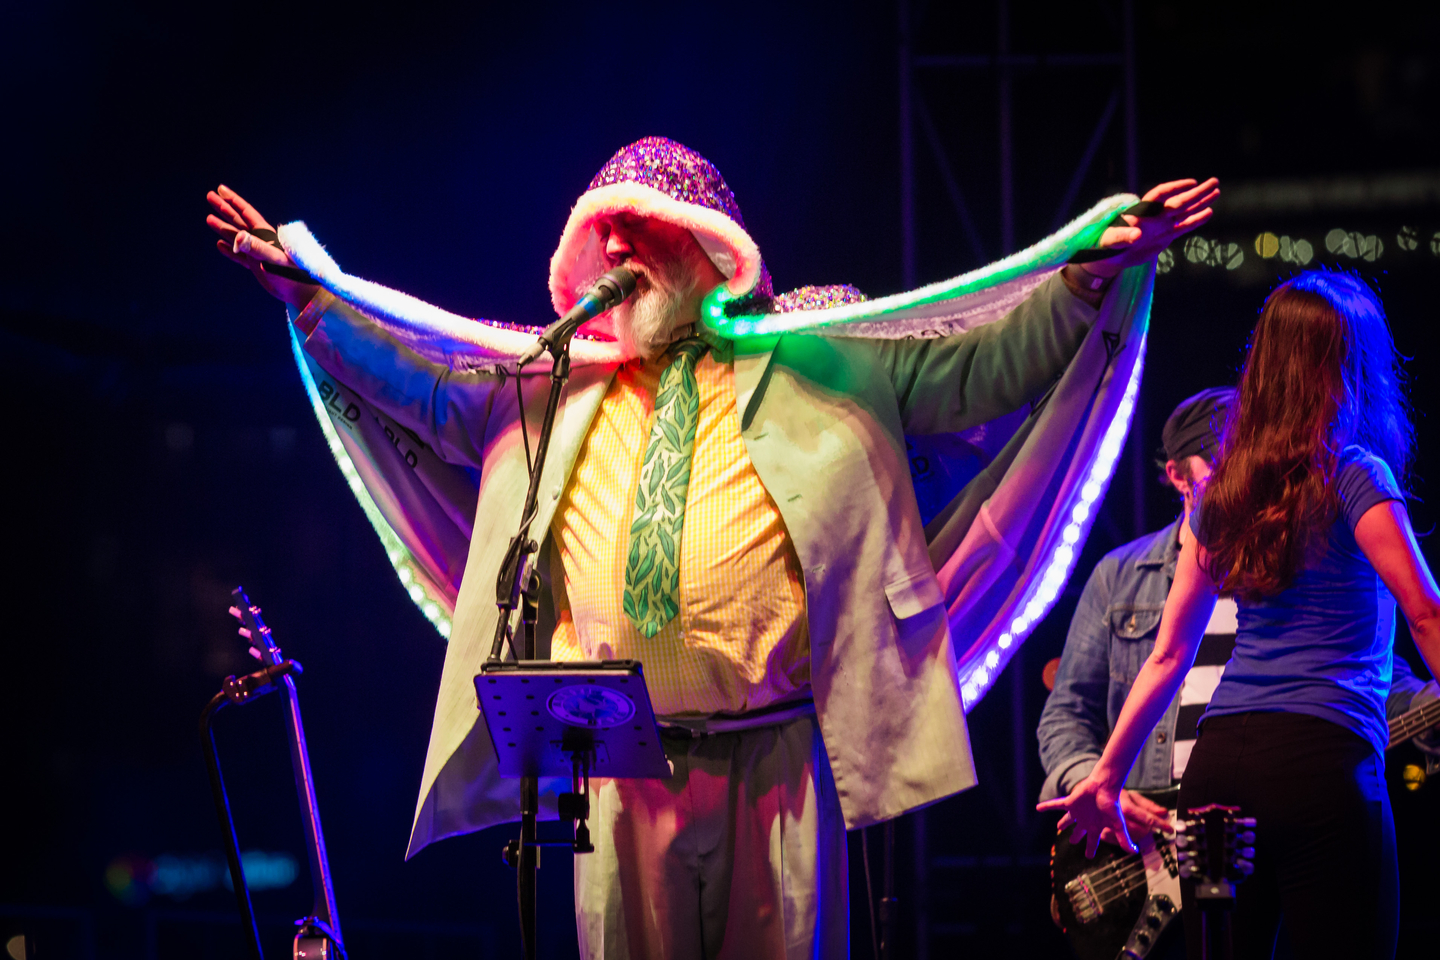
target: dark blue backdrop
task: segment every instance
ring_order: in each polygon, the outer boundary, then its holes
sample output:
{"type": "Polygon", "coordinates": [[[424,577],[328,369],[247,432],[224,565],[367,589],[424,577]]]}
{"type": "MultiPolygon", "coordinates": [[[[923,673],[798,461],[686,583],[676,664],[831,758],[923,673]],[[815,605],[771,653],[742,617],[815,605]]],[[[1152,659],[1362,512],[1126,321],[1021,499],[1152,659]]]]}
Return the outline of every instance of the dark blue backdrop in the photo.
{"type": "MultiPolygon", "coordinates": [[[[514,951],[512,875],[497,857],[504,830],[444,842],[402,863],[444,645],[409,603],[323,445],[291,366],[280,308],[212,249],[203,192],[223,180],[276,221],[304,218],[344,268],[463,313],[520,321],[548,320],[547,262],[571,203],[614,148],[652,132],[685,141],[716,161],[734,187],[779,286],[849,281],[874,294],[900,289],[896,10],[891,3],[478,5],[466,11],[366,3],[332,10],[269,2],[229,8],[140,2],[12,5],[0,12],[5,224],[0,234],[12,569],[5,581],[8,639],[0,683],[5,812],[0,822],[0,940],[28,928],[56,955],[151,956],[237,956],[232,900],[212,872],[219,843],[194,732],[195,716],[223,677],[247,664],[225,612],[228,588],[242,582],[263,605],[282,645],[307,665],[301,685],[340,902],[354,955],[514,951]]],[[[1138,14],[1141,179],[1216,174],[1229,181],[1438,168],[1436,14],[1401,22],[1373,3],[1365,20],[1291,22],[1240,3],[1193,8],[1161,2],[1138,14]]],[[[1047,821],[1015,815],[1012,714],[1028,732],[1044,698],[1039,667],[1058,653],[1078,582],[1014,664],[1022,683],[1002,682],[971,718],[983,785],[929,813],[933,949],[1006,947],[1034,955],[1066,955],[1045,914],[1047,821]]],[[[1422,479],[1438,467],[1425,414],[1440,402],[1426,373],[1439,211],[1432,200],[1394,209],[1218,217],[1205,236],[1247,249],[1260,229],[1309,236],[1327,264],[1357,267],[1380,286],[1414,375],[1422,479]],[[1387,254],[1372,264],[1326,253],[1322,237],[1336,226],[1386,237],[1387,254]],[[1420,231],[1415,252],[1389,242],[1406,224],[1420,231]]],[[[1231,379],[1264,290],[1292,267],[1253,255],[1235,272],[1185,261],[1159,279],[1140,445],[1147,452],[1172,404],[1199,388],[1231,379]]],[[[296,879],[256,894],[272,954],[285,949],[284,923],[305,911],[307,882],[277,703],[224,715],[221,735],[244,847],[299,859],[296,879]]],[[[1035,72],[1016,79],[1017,237],[1025,244],[1043,235],[1108,88],[1089,77],[1035,72]]],[[[994,78],[937,74],[922,87],[991,251],[998,248],[994,78]]],[[[1435,936],[1436,843],[1421,825],[1438,815],[1435,789],[1397,794],[1409,943],[1435,936]]],[[[1014,3],[1012,48],[1055,51],[1115,49],[1114,6],[1014,3]]],[[[920,279],[932,281],[975,265],[927,157],[919,164],[920,279]]],[[[919,18],[919,52],[992,52],[994,4],[940,6],[919,18]]],[[[568,858],[545,854],[546,954],[573,952],[568,858]]],[[[1134,484],[1122,469],[1079,570],[1133,534],[1134,484]]],[[[1076,206],[1120,188],[1123,156],[1107,140],[1076,206]]],[[[906,952],[912,921],[910,828],[899,830],[906,952]]],[[[1145,474],[1148,527],[1166,522],[1175,505],[1145,474]]],[[[855,954],[869,951],[862,879],[853,876],[855,954]]],[[[1040,775],[1032,743],[1022,743],[1020,781],[1033,794],[1040,775]]],[[[1417,527],[1433,528],[1433,509],[1416,503],[1417,527]]]]}

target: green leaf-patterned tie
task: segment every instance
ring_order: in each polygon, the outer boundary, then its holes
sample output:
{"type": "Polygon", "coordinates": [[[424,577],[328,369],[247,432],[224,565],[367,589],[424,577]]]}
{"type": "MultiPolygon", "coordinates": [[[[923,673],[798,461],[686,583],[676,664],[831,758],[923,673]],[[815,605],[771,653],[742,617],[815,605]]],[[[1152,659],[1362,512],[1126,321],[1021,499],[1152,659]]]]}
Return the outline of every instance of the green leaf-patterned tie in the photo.
{"type": "Polygon", "coordinates": [[[660,376],[655,403],[655,417],[639,477],[625,568],[625,586],[622,601],[624,612],[646,638],[650,638],[679,613],[679,566],[681,537],[698,419],[699,397],[695,366],[709,346],[701,339],[687,339],[672,345],[673,360],[660,376]]]}

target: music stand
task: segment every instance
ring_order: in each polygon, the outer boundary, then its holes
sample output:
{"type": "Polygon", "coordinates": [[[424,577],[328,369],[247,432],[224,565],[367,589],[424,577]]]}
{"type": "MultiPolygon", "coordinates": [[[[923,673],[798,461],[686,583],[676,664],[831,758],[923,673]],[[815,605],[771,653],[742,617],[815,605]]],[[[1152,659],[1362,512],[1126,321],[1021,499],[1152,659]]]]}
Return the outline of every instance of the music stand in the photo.
{"type": "Polygon", "coordinates": [[[537,836],[539,776],[570,776],[573,790],[559,796],[559,817],[575,821],[574,840],[569,843],[576,854],[592,852],[587,822],[589,812],[588,791],[590,774],[613,778],[669,778],[674,772],[665,756],[639,661],[619,660],[566,662],[524,660],[486,662],[474,680],[477,696],[494,747],[501,777],[521,779],[521,836],[504,847],[505,861],[518,870],[519,908],[526,955],[534,956],[536,924],[535,875],[540,845],[537,836]]]}

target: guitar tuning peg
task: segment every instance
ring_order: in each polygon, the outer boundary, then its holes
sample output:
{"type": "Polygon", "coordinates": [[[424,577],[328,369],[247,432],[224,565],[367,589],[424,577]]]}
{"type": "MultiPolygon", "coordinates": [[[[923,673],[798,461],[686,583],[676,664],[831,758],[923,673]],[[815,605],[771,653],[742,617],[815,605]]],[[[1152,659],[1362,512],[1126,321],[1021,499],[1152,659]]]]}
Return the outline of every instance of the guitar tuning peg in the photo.
{"type": "Polygon", "coordinates": [[[1240,827],[1253,829],[1256,825],[1256,820],[1252,817],[1248,817],[1246,818],[1236,818],[1234,822],[1236,826],[1240,827]]]}
{"type": "Polygon", "coordinates": [[[237,619],[237,620],[242,619],[242,611],[237,607],[232,605],[228,609],[228,614],[237,619]]]}
{"type": "Polygon", "coordinates": [[[1253,863],[1247,860],[1242,859],[1236,861],[1236,866],[1243,876],[1248,876],[1253,873],[1254,867],[1253,863]]]}
{"type": "Polygon", "coordinates": [[[1237,835],[1237,839],[1242,843],[1249,844],[1253,844],[1255,840],[1255,834],[1253,830],[1249,831],[1243,831],[1237,835]]]}
{"type": "Polygon", "coordinates": [[[252,632],[246,627],[241,626],[238,630],[239,635],[247,640],[252,640],[252,632]]]}
{"type": "Polygon", "coordinates": [[[254,647],[250,647],[248,650],[249,655],[258,660],[263,658],[262,657],[261,651],[254,647]]]}
{"type": "Polygon", "coordinates": [[[1254,847],[1241,847],[1236,852],[1239,858],[1243,858],[1241,862],[1244,860],[1251,860],[1254,856],[1254,847]]]}

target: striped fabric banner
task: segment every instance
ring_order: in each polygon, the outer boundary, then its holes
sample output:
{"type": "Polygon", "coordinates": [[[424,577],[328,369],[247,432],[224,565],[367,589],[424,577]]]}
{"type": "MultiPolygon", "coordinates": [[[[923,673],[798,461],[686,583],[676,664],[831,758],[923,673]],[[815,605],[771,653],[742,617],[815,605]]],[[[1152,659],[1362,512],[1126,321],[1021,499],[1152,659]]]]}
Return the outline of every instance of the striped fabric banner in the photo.
{"type": "Polygon", "coordinates": [[[1172,778],[1178,782],[1182,777],[1198,734],[1198,724],[1221,678],[1234,649],[1237,626],[1237,608],[1233,598],[1221,597],[1217,601],[1194,662],[1185,679],[1181,690],[1172,758],[1172,778]]]}

